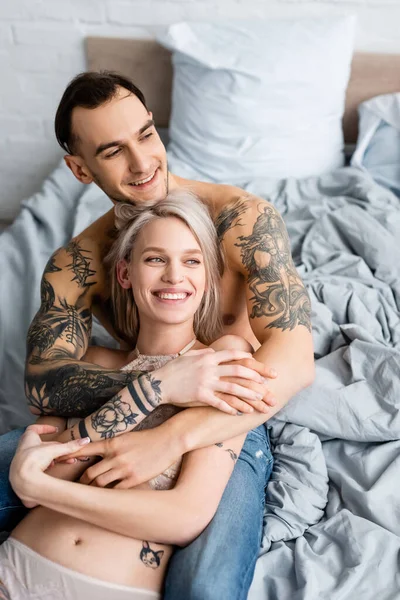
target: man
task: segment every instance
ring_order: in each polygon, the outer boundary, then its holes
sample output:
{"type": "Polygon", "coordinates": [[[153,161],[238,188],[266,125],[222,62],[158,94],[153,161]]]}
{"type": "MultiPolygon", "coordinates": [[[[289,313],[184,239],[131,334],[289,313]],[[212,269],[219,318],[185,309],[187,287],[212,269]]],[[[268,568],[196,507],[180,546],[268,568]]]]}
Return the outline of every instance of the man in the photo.
{"type": "MultiPolygon", "coordinates": [[[[168,364],[157,377],[158,386],[140,384],[139,378],[132,383],[123,372],[106,370],[82,361],[89,341],[93,313],[115,337],[111,314],[104,258],[112,242],[113,214],[112,209],[50,258],[43,277],[41,289],[42,304],[29,329],[26,374],[26,394],[33,413],[83,418],[79,424],[60,437],[60,441],[86,433],[89,416],[105,404],[118,402],[120,390],[134,402],[140,388],[147,406],[157,404],[160,394],[171,403],[182,391],[182,373],[187,381],[198,377],[193,403],[207,395],[214,407],[189,408],[170,419],[162,429],[132,433],[91,444],[85,451],[86,455],[101,455],[104,459],[87,469],[82,481],[102,486],[118,482],[118,487],[129,487],[148,480],[163,471],[185,452],[213,444],[258,427],[279,410],[292,396],[312,382],[314,374],[309,298],[292,262],[288,238],[282,219],[273,206],[234,187],[186,180],[169,173],[165,149],[159,138],[142,94],[129,80],[115,74],[86,73],[75,78],[67,88],[58,108],[55,125],[57,139],[66,152],[65,161],[77,179],[86,185],[94,181],[114,202],[135,203],[164,198],[170,190],[179,188],[191,190],[207,205],[215,221],[226,258],[222,295],[225,333],[242,335],[256,348],[255,359],[242,363],[264,375],[268,374],[267,367],[275,369],[279,376],[263,388],[264,400],[273,405],[269,394],[274,394],[275,404],[266,409],[262,401],[255,402],[253,413],[233,416],[216,409],[229,406],[238,412],[242,406],[238,385],[257,390],[256,384],[237,377],[225,377],[217,356],[202,353],[182,357],[168,364]]],[[[202,535],[189,546],[176,552],[170,566],[165,593],[167,599],[246,598],[253,574],[261,536],[264,489],[271,464],[267,435],[264,430],[264,445],[261,454],[245,444],[214,520],[202,535]]],[[[19,434],[13,434],[14,447],[19,434]]]]}

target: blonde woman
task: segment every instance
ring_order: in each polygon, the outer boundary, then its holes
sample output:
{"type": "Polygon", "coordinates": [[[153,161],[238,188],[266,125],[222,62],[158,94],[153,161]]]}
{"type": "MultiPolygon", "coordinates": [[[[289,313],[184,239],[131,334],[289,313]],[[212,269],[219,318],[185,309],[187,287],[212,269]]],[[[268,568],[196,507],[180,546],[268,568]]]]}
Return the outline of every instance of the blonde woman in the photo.
{"type": "MultiPolygon", "coordinates": [[[[186,193],[184,198],[171,196],[159,203],[138,208],[123,205],[115,207],[119,234],[110,255],[112,293],[118,329],[134,350],[124,351],[90,348],[85,359],[106,367],[148,372],[89,417],[75,424],[65,432],[73,440],[64,444],[41,441],[39,435],[55,432],[51,425],[32,425],[23,437],[11,467],[10,478],[15,491],[27,507],[37,507],[24,518],[0,549],[0,581],[12,599],[29,598],[74,600],[85,599],[143,599],[160,597],[167,565],[174,545],[185,546],[197,538],[213,518],[244,442],[245,435],[189,453],[151,481],[132,489],[113,489],[85,486],[51,477],[45,471],[55,459],[69,454],[91,440],[114,437],[132,429],[167,425],[166,419],[182,407],[190,405],[191,391],[196,384],[182,372],[182,406],[164,404],[152,371],[166,369],[175,358],[189,351],[210,352],[210,361],[214,352],[236,344],[236,359],[248,357],[251,349],[246,341],[234,337],[216,339],[220,331],[219,312],[219,285],[223,264],[214,227],[204,205],[186,193]]],[[[256,430],[247,435],[255,437],[254,447],[263,466],[262,478],[272,462],[265,436],[256,430]]],[[[243,410],[250,411],[261,400],[255,391],[241,387],[239,395],[249,403],[243,402],[243,410]]],[[[254,372],[242,366],[234,373],[243,378],[254,378],[254,372]]],[[[226,376],[232,373],[232,367],[226,364],[226,376]]],[[[261,520],[256,529],[261,533],[261,520]]],[[[233,358],[230,351],[225,360],[233,358]]]]}

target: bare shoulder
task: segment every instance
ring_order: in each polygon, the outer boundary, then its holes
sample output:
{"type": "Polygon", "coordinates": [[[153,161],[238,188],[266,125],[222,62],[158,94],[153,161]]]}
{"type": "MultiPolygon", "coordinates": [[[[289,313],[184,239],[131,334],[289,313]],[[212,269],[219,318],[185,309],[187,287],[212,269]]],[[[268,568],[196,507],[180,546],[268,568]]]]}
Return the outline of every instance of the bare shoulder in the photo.
{"type": "Polygon", "coordinates": [[[106,273],[104,259],[112,243],[113,225],[113,211],[108,212],[85,230],[72,239],[64,246],[58,249],[49,260],[44,273],[44,278],[51,282],[57,295],[85,295],[87,303],[96,296],[102,295],[106,282],[106,273]]]}
{"type": "Polygon", "coordinates": [[[249,195],[243,190],[235,186],[224,184],[220,184],[189,180],[174,176],[174,178],[180,188],[186,189],[190,191],[200,198],[208,207],[213,217],[216,218],[221,211],[227,206],[238,200],[241,197],[249,195]]]}

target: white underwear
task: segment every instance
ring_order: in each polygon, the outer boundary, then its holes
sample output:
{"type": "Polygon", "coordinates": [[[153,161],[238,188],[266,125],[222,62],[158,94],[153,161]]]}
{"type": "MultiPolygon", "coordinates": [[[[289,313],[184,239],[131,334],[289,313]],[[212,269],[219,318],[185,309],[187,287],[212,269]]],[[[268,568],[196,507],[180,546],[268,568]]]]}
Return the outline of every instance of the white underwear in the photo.
{"type": "Polygon", "coordinates": [[[159,600],[162,596],[154,591],[130,587],[102,581],[66,568],[43,557],[22,543],[10,537],[0,547],[0,591],[2,584],[8,592],[11,600],[152,600],[159,600]]]}

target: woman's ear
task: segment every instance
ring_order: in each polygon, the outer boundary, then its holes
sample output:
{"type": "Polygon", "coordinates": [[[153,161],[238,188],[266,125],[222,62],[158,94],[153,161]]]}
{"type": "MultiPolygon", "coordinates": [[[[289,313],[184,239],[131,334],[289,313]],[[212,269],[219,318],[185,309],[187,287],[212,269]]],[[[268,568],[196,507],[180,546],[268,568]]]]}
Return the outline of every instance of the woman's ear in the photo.
{"type": "Polygon", "coordinates": [[[118,281],[122,288],[127,289],[131,289],[131,283],[129,277],[129,266],[128,262],[124,259],[117,262],[116,271],[118,281]]]}

